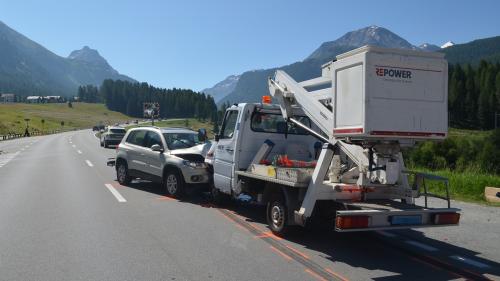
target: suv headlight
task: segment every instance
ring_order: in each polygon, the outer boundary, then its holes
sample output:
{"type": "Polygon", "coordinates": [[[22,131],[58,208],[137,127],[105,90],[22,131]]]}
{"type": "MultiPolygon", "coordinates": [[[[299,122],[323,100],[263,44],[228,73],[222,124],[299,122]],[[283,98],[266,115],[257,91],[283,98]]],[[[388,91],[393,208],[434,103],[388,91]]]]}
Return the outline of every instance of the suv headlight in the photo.
{"type": "Polygon", "coordinates": [[[187,160],[183,160],[183,165],[193,168],[207,168],[207,167],[206,163],[202,162],[192,162],[187,160]]]}

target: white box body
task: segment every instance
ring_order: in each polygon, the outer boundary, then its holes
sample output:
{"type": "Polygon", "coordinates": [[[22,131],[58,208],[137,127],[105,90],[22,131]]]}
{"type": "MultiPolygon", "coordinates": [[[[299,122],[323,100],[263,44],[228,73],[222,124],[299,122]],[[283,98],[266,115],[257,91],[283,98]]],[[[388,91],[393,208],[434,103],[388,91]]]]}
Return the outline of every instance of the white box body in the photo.
{"type": "Polygon", "coordinates": [[[445,139],[448,129],[448,112],[447,108],[448,90],[448,65],[443,54],[410,50],[390,49],[371,46],[365,46],[338,56],[336,61],[324,66],[323,75],[331,75],[334,95],[333,120],[333,135],[340,138],[347,137],[354,139],[445,139]]]}

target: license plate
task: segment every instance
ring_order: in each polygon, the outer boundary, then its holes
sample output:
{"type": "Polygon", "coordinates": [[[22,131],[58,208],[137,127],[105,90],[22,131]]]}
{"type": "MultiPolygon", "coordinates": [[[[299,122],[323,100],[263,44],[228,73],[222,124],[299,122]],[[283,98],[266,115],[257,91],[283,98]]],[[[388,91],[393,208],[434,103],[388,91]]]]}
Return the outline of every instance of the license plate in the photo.
{"type": "Polygon", "coordinates": [[[390,220],[390,221],[392,225],[418,225],[422,224],[422,217],[419,215],[410,215],[408,216],[392,216],[390,220]]]}

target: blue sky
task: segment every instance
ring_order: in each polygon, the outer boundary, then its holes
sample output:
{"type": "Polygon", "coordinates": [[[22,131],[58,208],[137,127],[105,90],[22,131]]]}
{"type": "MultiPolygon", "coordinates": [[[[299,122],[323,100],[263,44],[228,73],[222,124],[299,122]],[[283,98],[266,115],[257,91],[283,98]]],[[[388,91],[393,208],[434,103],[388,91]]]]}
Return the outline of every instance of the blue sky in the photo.
{"type": "Polygon", "coordinates": [[[305,58],[323,42],[334,40],[349,31],[372,25],[377,25],[387,28],[416,45],[426,42],[440,45],[450,40],[461,44],[475,39],[500,35],[500,1],[383,1],[302,1],[298,0],[196,1],[170,1],[164,0],[122,1],[100,0],[72,1],[44,1],[0,0],[0,20],[59,55],[66,56],[72,51],[86,45],[98,50],[115,69],[140,81],[144,81],[156,86],[191,88],[197,90],[212,86],[230,74],[239,74],[248,70],[266,68],[288,64],[305,58]]]}

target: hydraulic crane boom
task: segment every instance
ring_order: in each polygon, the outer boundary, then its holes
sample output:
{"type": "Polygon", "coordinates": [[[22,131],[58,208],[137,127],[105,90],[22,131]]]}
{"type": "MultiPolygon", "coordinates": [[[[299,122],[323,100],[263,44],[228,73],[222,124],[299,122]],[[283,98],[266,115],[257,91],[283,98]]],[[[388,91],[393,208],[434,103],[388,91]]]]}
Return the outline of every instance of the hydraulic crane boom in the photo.
{"type": "MultiPolygon", "coordinates": [[[[324,77],[330,74],[324,69],[323,76],[302,82],[297,82],[283,71],[277,69],[274,79],[270,78],[268,83],[271,95],[277,100],[280,106],[284,119],[295,123],[299,123],[293,116],[292,106],[299,105],[305,113],[311,120],[328,138],[322,140],[333,145],[338,145],[341,150],[360,167],[364,167],[368,164],[368,160],[363,153],[363,148],[358,146],[339,141],[333,136],[333,108],[331,104],[332,100],[332,78],[324,77]],[[317,88],[325,85],[330,87],[323,88],[319,90],[312,91],[308,91],[307,88],[317,88]]],[[[318,134],[303,124],[299,124],[305,129],[310,131],[314,135],[318,134]]]]}

